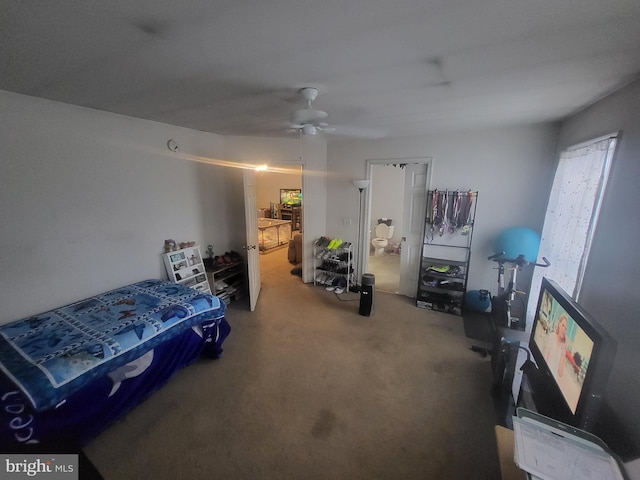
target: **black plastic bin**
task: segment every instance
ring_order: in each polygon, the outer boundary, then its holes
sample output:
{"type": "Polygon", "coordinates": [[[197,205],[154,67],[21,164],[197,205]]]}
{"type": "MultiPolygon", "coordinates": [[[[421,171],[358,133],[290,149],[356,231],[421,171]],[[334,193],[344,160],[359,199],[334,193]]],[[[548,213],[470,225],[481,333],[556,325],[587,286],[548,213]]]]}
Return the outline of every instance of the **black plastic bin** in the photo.
{"type": "Polygon", "coordinates": [[[362,276],[362,285],[360,295],[359,314],[363,316],[369,316],[373,315],[375,283],[375,278],[374,274],[368,273],[364,273],[362,276]]]}

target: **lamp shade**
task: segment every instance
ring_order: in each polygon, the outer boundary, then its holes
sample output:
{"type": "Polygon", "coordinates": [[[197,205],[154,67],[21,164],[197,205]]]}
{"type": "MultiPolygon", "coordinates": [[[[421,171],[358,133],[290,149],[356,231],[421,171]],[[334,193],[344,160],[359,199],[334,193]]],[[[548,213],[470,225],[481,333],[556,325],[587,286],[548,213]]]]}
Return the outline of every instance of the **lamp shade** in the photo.
{"type": "Polygon", "coordinates": [[[353,180],[353,183],[356,188],[361,189],[361,190],[366,188],[369,186],[370,182],[369,180],[353,180]]]}

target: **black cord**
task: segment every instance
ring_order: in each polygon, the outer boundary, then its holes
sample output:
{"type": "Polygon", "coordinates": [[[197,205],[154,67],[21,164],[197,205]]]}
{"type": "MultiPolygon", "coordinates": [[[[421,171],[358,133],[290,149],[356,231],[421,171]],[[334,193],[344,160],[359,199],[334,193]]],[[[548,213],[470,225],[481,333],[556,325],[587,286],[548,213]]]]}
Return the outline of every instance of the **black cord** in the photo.
{"type": "MultiPolygon", "coordinates": [[[[340,293],[337,293],[334,291],[335,296],[341,301],[359,301],[359,297],[357,298],[352,299],[348,298],[342,298],[339,296],[343,294],[342,293],[350,293],[347,291],[340,293]]],[[[352,291],[351,293],[353,293],[352,291]]]]}

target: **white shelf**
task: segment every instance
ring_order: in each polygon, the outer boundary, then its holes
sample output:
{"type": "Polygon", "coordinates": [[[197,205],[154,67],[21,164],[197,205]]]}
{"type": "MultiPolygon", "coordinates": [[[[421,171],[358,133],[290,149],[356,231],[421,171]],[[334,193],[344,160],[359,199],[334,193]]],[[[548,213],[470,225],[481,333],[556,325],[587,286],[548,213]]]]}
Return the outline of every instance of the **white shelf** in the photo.
{"type": "Polygon", "coordinates": [[[166,253],[162,255],[169,280],[173,282],[188,286],[196,290],[207,293],[212,293],[207,277],[199,247],[198,245],[166,253]]]}

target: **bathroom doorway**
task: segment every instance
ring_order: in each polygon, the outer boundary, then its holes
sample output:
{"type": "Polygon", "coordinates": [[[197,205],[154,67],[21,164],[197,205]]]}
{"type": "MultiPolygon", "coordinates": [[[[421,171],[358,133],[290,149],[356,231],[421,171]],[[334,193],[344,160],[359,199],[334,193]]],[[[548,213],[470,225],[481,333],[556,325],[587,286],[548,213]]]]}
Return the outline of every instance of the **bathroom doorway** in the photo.
{"type": "Polygon", "coordinates": [[[427,190],[430,170],[431,157],[368,160],[368,177],[371,182],[368,190],[365,217],[366,224],[364,244],[368,246],[363,253],[363,271],[375,274],[376,290],[414,297],[417,289],[419,259],[422,253],[422,239],[427,190]]]}

